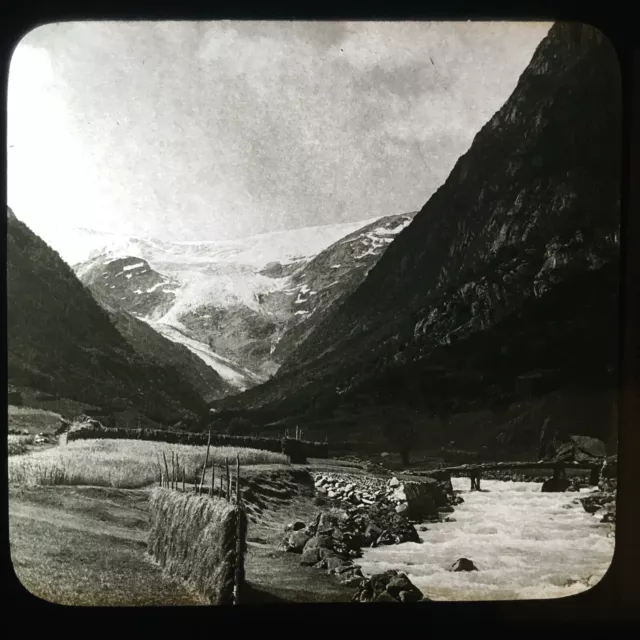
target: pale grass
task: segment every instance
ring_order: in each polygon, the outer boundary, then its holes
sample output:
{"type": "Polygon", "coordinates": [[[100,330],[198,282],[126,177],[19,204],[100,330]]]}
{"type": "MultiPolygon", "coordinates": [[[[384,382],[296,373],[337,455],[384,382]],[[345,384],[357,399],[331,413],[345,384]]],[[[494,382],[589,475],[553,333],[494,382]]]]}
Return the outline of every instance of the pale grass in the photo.
{"type": "MultiPolygon", "coordinates": [[[[186,470],[186,482],[193,482],[202,468],[206,455],[206,446],[190,446],[138,440],[117,440],[97,439],[73,441],[65,445],[9,458],[9,484],[24,484],[49,485],[55,484],[103,486],[119,488],[137,488],[147,486],[159,481],[164,470],[163,452],[166,457],[170,474],[172,471],[172,451],[178,458],[180,467],[186,470]]],[[[234,466],[238,454],[242,465],[267,464],[288,464],[288,458],[282,454],[246,448],[226,447],[210,447],[208,465],[223,464],[227,460],[234,466]]]]}

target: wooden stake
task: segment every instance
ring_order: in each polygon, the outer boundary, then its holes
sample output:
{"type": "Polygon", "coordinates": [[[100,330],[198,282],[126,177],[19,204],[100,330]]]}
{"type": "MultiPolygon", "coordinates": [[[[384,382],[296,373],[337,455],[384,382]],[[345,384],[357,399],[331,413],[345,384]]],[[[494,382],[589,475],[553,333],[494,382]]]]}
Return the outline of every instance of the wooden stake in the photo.
{"type": "Polygon", "coordinates": [[[175,485],[176,491],[179,487],[179,478],[180,474],[179,457],[178,453],[176,453],[176,464],[175,481],[175,485]]]}
{"type": "Polygon", "coordinates": [[[240,493],[239,489],[240,475],[240,462],[239,453],[237,453],[236,466],[236,504],[240,504],[240,493]]]}
{"type": "Polygon", "coordinates": [[[182,488],[183,492],[186,492],[186,483],[185,479],[186,471],[185,467],[183,464],[182,473],[182,488]]]}
{"type": "Polygon", "coordinates": [[[209,431],[207,446],[205,461],[203,468],[202,475],[200,483],[199,493],[203,492],[202,491],[204,480],[205,479],[206,467],[208,462],[209,454],[211,439],[211,428],[209,431]]]}
{"type": "Polygon", "coordinates": [[[223,495],[223,475],[221,472],[220,479],[220,496],[222,499],[223,495]]]}
{"type": "Polygon", "coordinates": [[[156,452],[157,461],[160,472],[161,484],[161,488],[163,485],[163,480],[162,463],[158,452],[156,452]]]}
{"type": "Polygon", "coordinates": [[[212,464],[212,468],[211,485],[210,496],[212,497],[214,496],[214,492],[215,472],[215,464],[212,464]]]}
{"type": "Polygon", "coordinates": [[[168,487],[169,473],[168,465],[164,449],[162,453],[163,456],[166,474],[167,484],[168,487]]]}
{"type": "Polygon", "coordinates": [[[171,481],[170,481],[172,490],[174,489],[175,473],[175,453],[172,449],[172,467],[171,472],[172,470],[171,477],[171,481]]]}
{"type": "Polygon", "coordinates": [[[226,490],[227,500],[231,502],[231,493],[230,472],[228,458],[225,458],[226,470],[226,486],[227,492],[226,490]]]}

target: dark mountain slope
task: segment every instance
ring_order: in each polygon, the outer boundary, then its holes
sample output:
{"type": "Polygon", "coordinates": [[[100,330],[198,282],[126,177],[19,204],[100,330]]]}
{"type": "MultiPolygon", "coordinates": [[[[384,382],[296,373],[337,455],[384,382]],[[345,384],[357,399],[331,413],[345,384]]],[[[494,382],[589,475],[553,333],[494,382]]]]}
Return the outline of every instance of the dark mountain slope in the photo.
{"type": "Polygon", "coordinates": [[[7,219],[8,321],[8,362],[9,382],[18,387],[29,387],[113,410],[132,408],[159,422],[175,422],[183,418],[202,414],[206,409],[204,401],[192,387],[181,379],[173,368],[156,366],[153,361],[138,353],[121,335],[66,263],[47,244],[34,234],[8,210],[7,219]]]}
{"type": "Polygon", "coordinates": [[[521,399],[517,378],[534,374],[543,380],[538,395],[567,387],[612,389],[617,356],[617,285],[619,250],[620,98],[619,66],[613,49],[598,31],[580,24],[557,23],[541,43],[510,98],[476,136],[468,152],[457,162],[451,174],[410,225],[399,234],[359,288],[298,347],[272,381],[231,399],[224,407],[269,410],[269,414],[322,416],[341,412],[354,415],[367,405],[414,406],[417,416],[445,416],[483,406],[506,406],[521,399]]]}
{"type": "Polygon", "coordinates": [[[206,401],[217,399],[234,391],[214,369],[205,364],[202,360],[183,345],[172,341],[164,337],[143,321],[124,311],[118,311],[103,305],[116,329],[135,350],[139,354],[160,366],[165,366],[173,367],[184,381],[193,387],[206,401]]]}

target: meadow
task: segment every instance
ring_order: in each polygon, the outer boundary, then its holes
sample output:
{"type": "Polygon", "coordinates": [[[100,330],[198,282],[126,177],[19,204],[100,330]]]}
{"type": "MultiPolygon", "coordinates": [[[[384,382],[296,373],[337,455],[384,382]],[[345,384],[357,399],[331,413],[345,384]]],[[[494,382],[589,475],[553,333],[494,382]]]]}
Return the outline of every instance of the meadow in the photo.
{"type": "Polygon", "coordinates": [[[59,428],[61,415],[47,410],[37,408],[8,405],[8,427],[9,431],[27,431],[32,434],[45,433],[52,433],[59,428]]]}
{"type": "MultiPolygon", "coordinates": [[[[185,481],[192,484],[201,472],[206,456],[206,446],[174,445],[158,442],[134,440],[105,440],[82,440],[70,442],[64,445],[8,458],[9,485],[65,485],[110,487],[128,489],[145,487],[160,481],[165,455],[170,471],[172,464],[172,454],[177,457],[179,466],[186,468],[185,481]]],[[[228,460],[231,465],[235,465],[238,455],[241,465],[272,464],[289,464],[288,459],[285,455],[268,451],[234,447],[211,447],[207,466],[224,464],[228,460]]]]}

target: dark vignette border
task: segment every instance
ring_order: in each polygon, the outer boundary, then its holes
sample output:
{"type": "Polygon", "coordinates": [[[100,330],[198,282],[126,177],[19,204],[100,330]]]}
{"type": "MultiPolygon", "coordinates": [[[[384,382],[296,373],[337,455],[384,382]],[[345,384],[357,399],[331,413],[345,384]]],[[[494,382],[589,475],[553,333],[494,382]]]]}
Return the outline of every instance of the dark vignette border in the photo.
{"type": "MultiPolygon", "coordinates": [[[[139,619],[142,624],[136,629],[148,633],[158,629],[167,633],[174,618],[181,632],[194,633],[203,622],[208,633],[218,635],[227,624],[230,630],[251,632],[255,622],[259,634],[268,631],[299,635],[318,628],[326,621],[333,632],[350,629],[350,621],[358,625],[358,633],[369,625],[362,623],[387,624],[398,632],[398,622],[410,633],[431,633],[436,622],[452,630],[464,623],[489,623],[492,631],[496,624],[538,623],[546,630],[560,622],[595,627],[599,621],[610,627],[612,622],[638,620],[640,613],[632,605],[640,603],[640,554],[637,539],[640,505],[634,487],[639,486],[640,422],[640,341],[637,334],[640,323],[640,219],[640,181],[631,178],[640,175],[640,122],[633,117],[640,107],[640,39],[634,31],[631,15],[615,6],[585,7],[579,12],[550,1],[506,5],[455,1],[414,5],[398,2],[385,8],[370,2],[359,9],[343,3],[249,3],[229,2],[208,3],[186,0],[172,4],[99,0],[87,4],[70,0],[25,0],[0,10],[0,34],[2,38],[2,98],[5,104],[10,55],[21,38],[34,27],[51,22],[88,20],[253,19],[322,19],[451,20],[455,19],[574,20],[591,24],[608,36],[618,52],[623,80],[623,143],[622,169],[621,288],[619,442],[619,508],[615,555],[611,569],[596,587],[577,596],[552,600],[475,603],[439,603],[388,609],[379,606],[327,605],[256,605],[250,608],[68,608],[37,600],[24,589],[14,574],[9,554],[8,517],[2,530],[4,582],[3,592],[9,599],[8,611],[17,613],[16,620],[25,620],[20,609],[32,610],[35,615],[27,620],[37,622],[39,617],[50,628],[59,620],[63,634],[75,628],[92,634],[96,627],[85,627],[82,623],[94,617],[102,624],[114,621],[121,630],[132,628],[124,626],[139,619]],[[308,619],[310,625],[291,624],[308,619]]],[[[0,130],[0,144],[6,149],[6,126],[0,130]]],[[[3,517],[8,516],[7,492],[3,492],[3,517]]],[[[6,452],[2,452],[3,480],[7,477],[6,452]]],[[[0,295],[3,304],[6,317],[6,295],[0,295]]],[[[6,181],[0,187],[6,198],[6,181]]]]}

